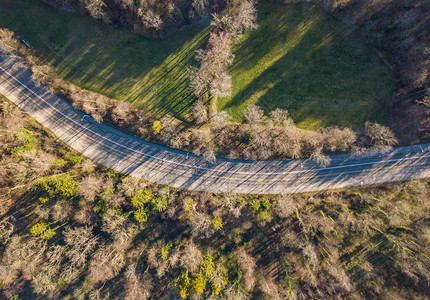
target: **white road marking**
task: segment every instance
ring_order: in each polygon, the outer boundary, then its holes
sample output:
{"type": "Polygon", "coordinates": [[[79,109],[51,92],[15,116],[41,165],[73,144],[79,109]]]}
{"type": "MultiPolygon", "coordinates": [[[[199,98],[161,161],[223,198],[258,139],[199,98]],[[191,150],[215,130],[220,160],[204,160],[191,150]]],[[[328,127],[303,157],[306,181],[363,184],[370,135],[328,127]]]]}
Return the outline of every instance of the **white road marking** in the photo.
{"type": "MultiPolygon", "coordinates": [[[[83,126],[63,113],[44,99],[37,94],[27,86],[14,76],[7,71],[1,66],[0,69],[33,94],[57,112],[65,117],[78,126],[111,143],[138,154],[166,162],[174,164],[179,166],[188,167],[192,169],[198,169],[205,170],[222,173],[225,173],[225,171],[219,170],[213,168],[209,168],[192,165],[185,164],[169,160],[145,153],[126,146],[118,143],[104,136],[97,133],[90,129],[83,126]]],[[[428,156],[424,156],[405,158],[393,159],[385,160],[374,162],[368,162],[353,164],[339,166],[327,167],[315,169],[302,170],[279,172],[247,172],[237,171],[233,173],[235,174],[252,175],[256,174],[265,175],[284,175],[294,173],[302,173],[337,169],[354,167],[361,166],[370,165],[400,161],[405,160],[410,160],[423,157],[430,157],[430,155],[426,155],[428,156]]],[[[179,155],[188,157],[188,152],[187,155],[181,154],[179,155]]],[[[424,151],[420,145],[422,153],[424,151]]],[[[75,114],[77,113],[73,111],[75,114]]],[[[146,146],[148,145],[142,144],[146,146]]]]}

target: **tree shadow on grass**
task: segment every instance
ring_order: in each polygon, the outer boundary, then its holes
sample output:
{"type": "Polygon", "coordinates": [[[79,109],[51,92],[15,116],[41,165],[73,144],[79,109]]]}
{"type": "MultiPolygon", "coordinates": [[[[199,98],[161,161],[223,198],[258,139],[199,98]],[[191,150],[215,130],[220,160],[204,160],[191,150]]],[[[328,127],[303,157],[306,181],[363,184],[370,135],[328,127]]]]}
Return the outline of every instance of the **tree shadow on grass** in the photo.
{"type": "Polygon", "coordinates": [[[212,27],[201,24],[191,25],[182,29],[167,39],[147,38],[125,29],[118,28],[95,21],[86,16],[80,16],[70,13],[61,12],[39,1],[24,0],[15,2],[0,3],[3,12],[7,10],[13,11],[15,16],[1,13],[0,25],[15,31],[31,43],[36,54],[43,62],[51,64],[60,75],[67,80],[82,87],[118,100],[128,101],[141,108],[160,115],[170,115],[180,119],[195,99],[188,89],[187,74],[187,67],[192,63],[195,51],[204,46],[212,27]]]}
{"type": "Polygon", "coordinates": [[[331,125],[337,125],[341,127],[353,127],[367,120],[375,120],[386,124],[389,114],[389,103],[391,95],[390,75],[388,69],[374,52],[350,29],[338,21],[326,16],[316,7],[304,4],[295,6],[276,21],[266,22],[235,49],[238,54],[237,60],[231,68],[234,80],[234,96],[230,99],[221,99],[219,107],[231,113],[237,121],[241,121],[246,107],[252,104],[260,105],[267,113],[277,108],[287,109],[293,118],[302,128],[315,129],[331,125]],[[251,73],[248,77],[244,76],[245,72],[251,73]]]}

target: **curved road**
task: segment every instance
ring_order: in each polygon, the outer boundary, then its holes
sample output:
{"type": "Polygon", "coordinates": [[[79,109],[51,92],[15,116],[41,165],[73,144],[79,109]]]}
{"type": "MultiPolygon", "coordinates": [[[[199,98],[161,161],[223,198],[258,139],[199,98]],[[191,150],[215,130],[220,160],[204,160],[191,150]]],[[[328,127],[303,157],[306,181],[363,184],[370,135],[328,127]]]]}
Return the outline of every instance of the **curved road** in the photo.
{"type": "Polygon", "coordinates": [[[106,125],[97,123],[89,116],[75,109],[71,105],[32,80],[30,71],[21,64],[19,58],[0,51],[0,92],[27,113],[53,132],[59,138],[73,148],[97,162],[120,172],[161,184],[184,189],[212,192],[229,192],[263,194],[274,194],[312,191],[430,177],[430,144],[396,148],[384,153],[372,153],[357,155],[351,154],[332,156],[332,162],[326,167],[320,167],[311,160],[259,161],[245,161],[218,159],[215,164],[208,163],[199,157],[138,139],[106,125]]]}

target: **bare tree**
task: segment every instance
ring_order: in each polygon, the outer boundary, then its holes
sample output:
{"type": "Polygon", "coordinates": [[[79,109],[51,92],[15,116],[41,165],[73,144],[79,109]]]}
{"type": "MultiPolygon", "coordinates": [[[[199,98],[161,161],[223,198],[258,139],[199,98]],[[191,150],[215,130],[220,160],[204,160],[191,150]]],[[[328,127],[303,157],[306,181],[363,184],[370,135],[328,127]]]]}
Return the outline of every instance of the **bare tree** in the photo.
{"type": "Polygon", "coordinates": [[[228,122],[232,121],[232,117],[225,111],[221,111],[217,113],[213,120],[213,122],[215,125],[219,126],[228,122]]]}
{"type": "Polygon", "coordinates": [[[245,32],[257,28],[258,26],[256,22],[257,20],[257,12],[253,1],[247,0],[242,1],[231,1],[224,12],[220,15],[216,14],[213,14],[213,20],[212,24],[217,27],[223,30],[228,32],[235,38],[239,37],[245,32]]]}
{"type": "Polygon", "coordinates": [[[244,249],[240,248],[235,253],[235,255],[238,261],[239,266],[241,269],[243,273],[243,277],[245,285],[245,287],[247,291],[251,291],[254,289],[255,283],[255,277],[254,273],[256,268],[256,263],[253,257],[247,253],[244,249]]]}
{"type": "Polygon", "coordinates": [[[244,116],[246,120],[249,124],[257,124],[263,121],[264,119],[264,112],[259,106],[255,105],[250,105],[252,106],[247,107],[246,112],[245,110],[244,116]]]}
{"type": "Polygon", "coordinates": [[[148,184],[144,181],[136,177],[128,176],[123,179],[121,183],[118,187],[127,197],[131,197],[139,190],[144,190],[147,186],[148,184]]]}
{"type": "Polygon", "coordinates": [[[186,269],[192,273],[190,274],[196,275],[199,269],[203,256],[196,244],[194,244],[193,240],[189,240],[185,245],[184,249],[182,250],[182,254],[180,258],[180,265],[186,269]]]}
{"type": "Polygon", "coordinates": [[[279,288],[277,284],[271,280],[270,276],[262,276],[260,280],[259,281],[259,288],[263,293],[264,294],[263,299],[266,299],[277,300],[286,299],[281,294],[279,288]]]}
{"type": "Polygon", "coordinates": [[[212,224],[210,216],[204,213],[200,212],[195,212],[191,218],[189,220],[189,224],[191,227],[191,231],[193,236],[200,238],[208,238],[213,235],[214,231],[212,227],[212,224]]]}
{"type": "Polygon", "coordinates": [[[96,247],[98,240],[92,232],[92,227],[85,226],[81,227],[74,227],[76,228],[67,227],[63,233],[64,237],[64,241],[69,248],[66,254],[71,264],[76,267],[79,268],[85,265],[88,257],[96,247]]]}
{"type": "Polygon", "coordinates": [[[347,151],[353,146],[357,139],[356,133],[352,130],[348,128],[342,130],[337,127],[328,127],[321,130],[321,134],[324,141],[324,149],[331,152],[340,151],[347,151]]]}
{"type": "Polygon", "coordinates": [[[228,73],[227,67],[233,62],[234,56],[231,52],[231,43],[230,34],[223,32],[212,32],[210,36],[205,50],[201,49],[196,52],[196,59],[200,64],[200,68],[190,68],[190,86],[197,98],[201,98],[209,93],[214,99],[212,100],[216,103],[217,97],[227,97],[231,95],[232,86],[231,77],[228,73]]]}
{"type": "Polygon", "coordinates": [[[7,217],[0,221],[0,243],[6,245],[9,240],[10,239],[15,228],[14,224],[13,226],[13,221],[12,217],[7,217]]]}
{"type": "Polygon", "coordinates": [[[87,202],[93,202],[102,190],[104,181],[104,178],[99,175],[95,174],[90,174],[82,180],[81,184],[79,186],[79,195],[87,202]]]}
{"type": "Polygon", "coordinates": [[[207,108],[203,101],[199,100],[200,101],[195,102],[193,106],[192,105],[191,113],[195,123],[198,124],[202,124],[208,121],[208,115],[207,108]]]}
{"type": "Polygon", "coordinates": [[[34,158],[31,163],[32,170],[36,173],[41,176],[46,175],[48,171],[49,171],[54,160],[58,159],[55,155],[45,152],[46,151],[39,150],[34,158]]]}
{"type": "Polygon", "coordinates": [[[120,271],[125,265],[125,260],[124,253],[116,251],[114,248],[108,245],[104,245],[99,247],[97,251],[93,254],[91,260],[88,270],[90,279],[96,283],[105,281],[113,278],[118,275],[120,271]]]}
{"type": "Polygon", "coordinates": [[[141,8],[139,8],[138,13],[138,15],[143,25],[147,28],[159,30],[162,26],[163,22],[159,14],[155,13],[152,9],[147,9],[145,10],[141,8]]]}
{"type": "Polygon", "coordinates": [[[89,13],[93,18],[98,20],[102,20],[107,23],[109,22],[109,19],[106,14],[104,8],[107,5],[101,0],[80,0],[85,6],[85,7],[89,13]]]}
{"type": "Polygon", "coordinates": [[[3,28],[0,28],[0,45],[4,45],[3,46],[2,50],[10,52],[11,51],[16,51],[19,47],[20,46],[18,41],[15,36],[15,34],[11,31],[7,29],[3,28]]]}
{"type": "Polygon", "coordinates": [[[376,149],[387,149],[398,143],[397,139],[392,131],[387,127],[377,123],[367,122],[366,121],[365,126],[363,133],[362,139],[361,139],[364,146],[376,149]]]}
{"type": "Polygon", "coordinates": [[[288,111],[283,109],[278,108],[270,112],[270,118],[273,122],[274,124],[279,125],[283,125],[286,120],[287,122],[289,116],[288,111]]]}
{"type": "Polygon", "coordinates": [[[69,220],[72,212],[72,208],[69,202],[64,200],[63,200],[56,202],[52,208],[51,214],[53,219],[58,222],[65,222],[69,220]]]}
{"type": "Polygon", "coordinates": [[[124,299],[138,300],[142,299],[143,300],[149,299],[151,297],[153,288],[153,280],[150,274],[146,272],[143,274],[139,274],[137,271],[137,264],[133,263],[127,267],[125,272],[124,295],[124,299]]]}
{"type": "Polygon", "coordinates": [[[331,161],[331,159],[330,157],[323,153],[321,148],[316,148],[311,154],[310,158],[314,160],[319,166],[324,167],[329,165],[331,161]]]}

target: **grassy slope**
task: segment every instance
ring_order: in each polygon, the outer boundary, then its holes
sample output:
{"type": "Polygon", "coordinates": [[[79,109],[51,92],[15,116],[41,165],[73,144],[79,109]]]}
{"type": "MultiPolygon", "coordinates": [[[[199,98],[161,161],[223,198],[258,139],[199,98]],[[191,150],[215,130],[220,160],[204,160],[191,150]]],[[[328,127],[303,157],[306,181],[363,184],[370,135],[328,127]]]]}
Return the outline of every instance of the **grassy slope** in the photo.
{"type": "Polygon", "coordinates": [[[277,107],[288,109],[300,127],[314,129],[329,125],[336,125],[347,127],[361,124],[366,120],[375,120],[386,124],[389,119],[389,107],[392,91],[392,79],[388,68],[376,54],[350,29],[318,8],[305,3],[292,6],[283,6],[268,4],[259,4],[259,28],[249,33],[233,47],[237,58],[231,69],[234,90],[232,99],[222,99],[219,103],[219,109],[225,109],[238,121],[242,120],[243,112],[249,104],[260,104],[267,112],[277,107]]]}
{"type": "MultiPolygon", "coordinates": [[[[356,126],[367,120],[374,120],[384,123],[388,122],[392,83],[388,69],[371,49],[364,45],[360,38],[345,26],[323,13],[320,9],[304,4],[294,6],[264,5],[259,6],[260,28],[247,35],[234,46],[236,61],[231,70],[234,82],[234,96],[230,99],[220,99],[219,109],[227,109],[236,121],[241,121],[244,109],[251,103],[259,104],[269,111],[277,107],[287,108],[300,127],[314,129],[327,125],[356,126]]],[[[31,43],[38,56],[55,67],[59,74],[73,83],[116,99],[128,101],[144,109],[160,115],[172,115],[180,119],[188,110],[194,99],[187,87],[187,68],[193,60],[194,50],[204,46],[210,28],[200,26],[188,27],[166,40],[145,38],[137,34],[93,21],[86,17],[61,13],[35,0],[0,0],[0,25],[14,30],[31,43]]]]}
{"type": "Polygon", "coordinates": [[[0,0],[0,26],[12,29],[30,42],[39,57],[43,60],[53,65],[61,76],[75,84],[93,91],[102,93],[112,98],[129,101],[146,110],[162,115],[167,114],[177,116],[182,116],[194,99],[192,95],[187,88],[187,67],[193,58],[195,50],[204,46],[209,29],[199,25],[183,29],[168,39],[150,39],[124,29],[120,29],[91,20],[87,17],[61,13],[36,0],[22,0],[16,1],[0,0]]]}

